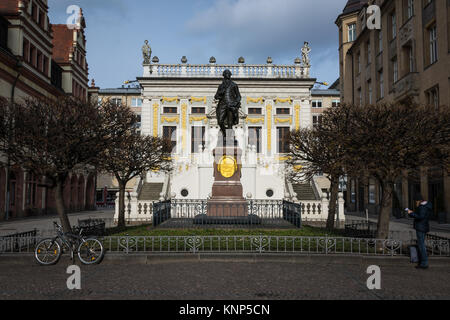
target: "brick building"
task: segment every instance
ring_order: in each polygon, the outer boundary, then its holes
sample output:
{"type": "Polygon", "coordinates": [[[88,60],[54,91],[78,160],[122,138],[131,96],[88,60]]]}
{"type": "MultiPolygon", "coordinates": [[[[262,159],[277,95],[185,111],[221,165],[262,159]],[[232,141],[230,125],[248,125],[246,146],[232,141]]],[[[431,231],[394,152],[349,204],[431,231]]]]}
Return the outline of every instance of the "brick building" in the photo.
{"type": "MultiPolygon", "coordinates": [[[[1,0],[0,5],[0,96],[16,102],[28,97],[45,97],[55,99],[62,96],[69,95],[88,99],[88,68],[86,60],[86,41],[84,31],[86,27],[82,12],[77,24],[70,30],[67,25],[52,25],[48,17],[48,0],[1,0]]],[[[7,166],[6,155],[0,155],[2,159],[0,166],[0,221],[9,218],[17,218],[48,213],[55,210],[54,196],[52,191],[43,183],[43,179],[23,170],[18,166],[7,166]],[[9,175],[9,189],[6,185],[9,175]],[[6,200],[9,193],[9,207],[6,200]]],[[[65,185],[64,199],[67,210],[76,211],[95,208],[95,175],[87,172],[74,172],[69,176],[65,185]]]]}

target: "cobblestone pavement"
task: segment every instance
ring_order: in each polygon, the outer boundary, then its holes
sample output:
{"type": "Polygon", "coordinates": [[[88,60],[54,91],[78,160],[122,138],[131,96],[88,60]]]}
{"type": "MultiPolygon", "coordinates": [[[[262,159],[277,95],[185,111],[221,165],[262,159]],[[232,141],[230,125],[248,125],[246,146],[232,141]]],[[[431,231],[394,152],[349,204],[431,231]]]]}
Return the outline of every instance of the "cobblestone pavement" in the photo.
{"type": "MultiPolygon", "coordinates": [[[[31,218],[2,222],[0,222],[0,236],[3,236],[18,233],[31,231],[37,229],[39,235],[46,236],[55,234],[53,223],[55,221],[59,223],[61,222],[57,216],[43,216],[41,217],[31,218]]],[[[114,216],[114,209],[106,209],[102,210],[100,209],[96,211],[89,211],[74,213],[68,215],[70,221],[72,225],[78,225],[78,220],[89,219],[105,219],[109,228],[114,216]]]]}
{"type": "MultiPolygon", "coordinates": [[[[233,260],[227,261],[165,261],[149,264],[139,264],[128,261],[105,262],[97,266],[81,266],[81,290],[69,291],[66,286],[68,275],[66,269],[70,262],[64,257],[57,266],[43,267],[36,265],[30,256],[30,263],[13,264],[2,261],[0,256],[0,300],[9,299],[143,299],[210,300],[297,300],[320,299],[450,299],[450,261],[432,264],[429,270],[417,270],[404,259],[398,260],[380,259],[376,262],[381,268],[382,289],[374,291],[368,290],[366,284],[368,276],[366,263],[349,263],[345,257],[333,258],[329,260],[309,258],[305,262],[261,261],[257,262],[233,260]]],[[[366,262],[373,263],[373,259],[366,262]]]]}

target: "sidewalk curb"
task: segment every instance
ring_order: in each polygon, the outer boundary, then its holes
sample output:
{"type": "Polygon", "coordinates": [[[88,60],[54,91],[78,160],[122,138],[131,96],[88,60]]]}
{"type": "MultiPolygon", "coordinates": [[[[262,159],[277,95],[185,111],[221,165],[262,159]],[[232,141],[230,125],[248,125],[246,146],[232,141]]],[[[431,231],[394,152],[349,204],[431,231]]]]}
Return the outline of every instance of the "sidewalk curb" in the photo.
{"type": "MultiPolygon", "coordinates": [[[[366,266],[371,264],[385,266],[412,266],[409,257],[405,256],[369,256],[317,255],[263,254],[164,254],[107,254],[101,264],[119,264],[123,263],[149,265],[154,264],[197,262],[250,263],[269,262],[278,263],[312,264],[316,263],[321,264],[360,265],[366,266]]],[[[0,264],[19,265],[37,265],[33,254],[11,254],[9,255],[0,255],[0,264]]],[[[450,257],[429,257],[431,267],[450,267],[450,257]]],[[[68,256],[61,257],[61,262],[71,262],[68,256]]],[[[77,258],[75,263],[79,263],[77,258]]]]}

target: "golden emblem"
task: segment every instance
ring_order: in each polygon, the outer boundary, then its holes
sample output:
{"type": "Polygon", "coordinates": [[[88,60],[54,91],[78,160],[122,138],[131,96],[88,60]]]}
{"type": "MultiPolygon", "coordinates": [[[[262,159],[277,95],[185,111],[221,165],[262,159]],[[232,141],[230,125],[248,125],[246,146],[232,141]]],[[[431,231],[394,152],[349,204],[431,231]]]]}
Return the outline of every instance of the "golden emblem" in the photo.
{"type": "Polygon", "coordinates": [[[238,168],[237,166],[237,162],[235,158],[230,156],[223,156],[219,162],[218,166],[218,170],[221,174],[222,176],[226,178],[230,178],[234,175],[238,168]]]}

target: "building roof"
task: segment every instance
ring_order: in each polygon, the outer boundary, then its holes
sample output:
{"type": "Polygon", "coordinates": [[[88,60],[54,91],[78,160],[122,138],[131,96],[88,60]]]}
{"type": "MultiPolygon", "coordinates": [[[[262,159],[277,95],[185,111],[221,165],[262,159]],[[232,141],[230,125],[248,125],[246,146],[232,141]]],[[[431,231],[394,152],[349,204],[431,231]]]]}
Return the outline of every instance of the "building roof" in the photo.
{"type": "Polygon", "coordinates": [[[339,78],[328,88],[330,89],[334,89],[339,90],[340,86],[340,78],[339,78]]]}
{"type": "Polygon", "coordinates": [[[346,5],[344,8],[342,13],[337,18],[335,23],[338,23],[339,19],[343,16],[348,15],[353,13],[358,12],[370,1],[368,0],[348,0],[346,5]]]}
{"type": "Polygon", "coordinates": [[[340,91],[335,89],[312,89],[311,91],[311,95],[314,96],[336,96],[340,97],[340,91]]]}
{"type": "Polygon", "coordinates": [[[352,13],[356,11],[358,11],[365,5],[370,1],[368,0],[348,0],[348,1],[343,11],[343,14],[347,14],[352,13]]]}
{"type": "Polygon", "coordinates": [[[73,50],[73,30],[69,29],[66,25],[60,24],[52,25],[53,35],[53,59],[58,62],[69,62],[69,57],[73,50]]]}
{"type": "Polygon", "coordinates": [[[121,88],[111,88],[101,89],[99,90],[99,94],[108,95],[108,94],[113,95],[141,95],[141,89],[139,88],[128,88],[125,87],[121,88]]]}
{"type": "Polygon", "coordinates": [[[0,14],[16,13],[18,12],[18,8],[19,0],[1,0],[0,3],[0,14]]]}

